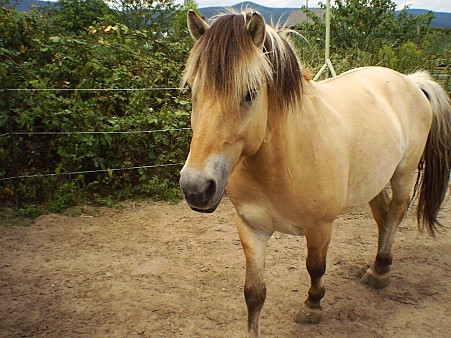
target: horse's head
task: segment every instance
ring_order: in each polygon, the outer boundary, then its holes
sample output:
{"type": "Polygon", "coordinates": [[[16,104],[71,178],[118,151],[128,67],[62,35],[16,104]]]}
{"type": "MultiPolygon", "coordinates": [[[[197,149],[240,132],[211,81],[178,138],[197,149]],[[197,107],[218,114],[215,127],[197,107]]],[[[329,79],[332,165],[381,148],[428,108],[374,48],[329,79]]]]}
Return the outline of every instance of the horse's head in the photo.
{"type": "Polygon", "coordinates": [[[288,107],[300,96],[301,78],[299,65],[290,47],[275,31],[265,24],[263,17],[257,13],[250,13],[223,15],[217,18],[210,26],[194,12],[190,11],[188,15],[188,25],[191,35],[196,41],[186,66],[184,81],[191,87],[193,104],[191,122],[193,133],[188,159],[181,173],[180,184],[186,200],[192,209],[203,212],[211,212],[215,210],[223,195],[229,176],[236,165],[243,157],[255,154],[262,145],[266,132],[269,107],[288,107]],[[292,79],[297,85],[296,89],[286,89],[280,78],[288,73],[290,74],[284,81],[292,79]]]}

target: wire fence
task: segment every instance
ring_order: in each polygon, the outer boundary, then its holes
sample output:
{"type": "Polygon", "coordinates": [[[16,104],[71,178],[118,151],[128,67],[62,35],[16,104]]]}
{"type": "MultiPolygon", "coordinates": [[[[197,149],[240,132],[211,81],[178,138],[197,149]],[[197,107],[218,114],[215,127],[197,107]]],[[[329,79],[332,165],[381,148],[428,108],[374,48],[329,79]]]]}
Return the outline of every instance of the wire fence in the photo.
{"type": "Polygon", "coordinates": [[[72,172],[50,173],[45,174],[23,175],[14,177],[0,178],[0,181],[5,181],[17,179],[30,178],[37,178],[57,176],[70,175],[93,173],[123,171],[141,169],[156,168],[163,167],[180,166],[184,163],[171,163],[173,164],[150,165],[142,166],[138,166],[125,168],[121,168],[101,169],[96,170],[76,171],[72,172]]]}
{"type": "MultiPolygon", "coordinates": [[[[137,166],[125,168],[118,168],[104,169],[68,172],[54,173],[48,173],[29,175],[23,175],[11,177],[0,178],[0,182],[5,181],[17,179],[49,177],[53,176],[70,175],[90,173],[110,172],[152,168],[165,167],[176,166],[183,165],[183,163],[170,163],[166,164],[152,165],[137,166]]],[[[169,129],[152,130],[138,131],[116,131],[112,132],[92,131],[66,132],[13,132],[8,134],[4,134],[0,135],[0,136],[4,136],[12,134],[15,135],[63,135],[88,134],[150,134],[158,132],[179,131],[191,130],[191,128],[173,128],[169,129]]]]}
{"type": "MultiPolygon", "coordinates": [[[[149,134],[180,131],[188,131],[192,129],[187,127],[185,128],[173,128],[149,130],[108,131],[12,131],[0,134],[0,137],[15,136],[33,136],[56,135],[81,135],[129,134],[149,134]]],[[[173,87],[156,87],[152,88],[6,88],[0,89],[0,92],[116,92],[121,91],[125,92],[140,91],[168,91],[172,90],[183,91],[188,90],[187,88],[173,87]]],[[[0,178],[0,182],[22,179],[51,177],[56,176],[67,176],[81,174],[100,173],[105,172],[109,173],[121,171],[126,171],[143,169],[182,166],[184,164],[180,162],[178,163],[154,164],[150,165],[134,166],[122,168],[117,168],[99,169],[65,172],[51,173],[41,173],[29,175],[20,175],[0,178]]]]}
{"type": "Polygon", "coordinates": [[[153,88],[8,88],[0,89],[0,91],[12,92],[16,91],[29,91],[33,92],[44,91],[54,91],[65,92],[70,91],[68,92],[83,91],[106,91],[104,92],[111,91],[157,91],[178,90],[183,91],[189,88],[175,87],[155,87],[153,88]]]}
{"type": "Polygon", "coordinates": [[[146,130],[126,131],[85,131],[63,132],[57,132],[59,131],[51,132],[12,132],[8,133],[0,134],[0,137],[4,137],[10,135],[26,135],[30,136],[37,135],[72,135],[95,134],[151,134],[159,132],[178,131],[187,130],[191,130],[191,128],[171,128],[169,129],[146,130]]]}

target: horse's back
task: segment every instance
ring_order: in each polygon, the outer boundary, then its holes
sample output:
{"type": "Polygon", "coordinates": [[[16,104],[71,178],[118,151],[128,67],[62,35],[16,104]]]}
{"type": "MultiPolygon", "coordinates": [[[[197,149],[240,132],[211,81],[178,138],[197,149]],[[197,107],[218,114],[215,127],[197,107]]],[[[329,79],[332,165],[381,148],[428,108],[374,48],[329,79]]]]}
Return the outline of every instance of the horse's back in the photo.
{"type": "MultiPolygon", "coordinates": [[[[360,105],[354,108],[365,108],[364,101],[367,100],[366,105],[377,109],[385,108],[389,108],[388,112],[392,113],[402,119],[407,118],[411,121],[414,116],[410,116],[413,114],[420,118],[423,116],[418,116],[417,110],[431,110],[426,96],[415,82],[410,77],[393,70],[381,67],[363,67],[348,71],[336,77],[318,83],[318,87],[323,87],[324,99],[333,98],[336,104],[349,107],[353,102],[360,105]]],[[[430,111],[423,117],[427,118],[428,113],[431,115],[430,111]]],[[[345,109],[341,111],[346,114],[347,110],[345,109]]]]}
{"type": "Polygon", "coordinates": [[[321,82],[315,85],[329,111],[330,115],[337,120],[336,127],[346,130],[347,153],[349,164],[348,173],[347,196],[344,208],[351,208],[356,205],[367,202],[378,194],[390,180],[397,171],[403,173],[403,169],[408,175],[413,173],[421,157],[430,127],[432,119],[432,114],[427,98],[416,84],[409,77],[389,69],[377,67],[368,67],[350,71],[332,79],[321,82]]]}

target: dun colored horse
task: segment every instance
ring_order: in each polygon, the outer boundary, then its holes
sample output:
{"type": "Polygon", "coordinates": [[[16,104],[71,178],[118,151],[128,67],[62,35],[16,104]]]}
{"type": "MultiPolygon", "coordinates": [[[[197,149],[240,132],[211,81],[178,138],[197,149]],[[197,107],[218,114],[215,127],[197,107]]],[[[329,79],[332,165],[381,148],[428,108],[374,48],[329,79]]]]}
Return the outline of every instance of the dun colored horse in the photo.
{"type": "Polygon", "coordinates": [[[378,251],[375,261],[362,280],[375,288],[384,288],[388,283],[392,256],[391,249],[395,233],[407,210],[412,190],[418,195],[418,222],[421,230],[425,228],[432,234],[439,223],[437,216],[448,189],[451,153],[451,106],[449,96],[425,71],[406,76],[389,69],[374,67],[356,69],[329,80],[314,82],[306,75],[284,34],[267,25],[260,14],[247,11],[226,13],[217,17],[210,26],[192,11],[188,13],[188,28],[196,42],[189,56],[183,80],[192,90],[193,109],[191,119],[193,135],[188,158],[181,172],[180,184],[188,205],[197,212],[214,212],[226,190],[236,210],[236,224],[246,258],[245,298],[248,310],[248,328],[250,336],[259,336],[259,318],[265,300],[266,288],[263,276],[267,242],[275,231],[306,237],[308,253],[306,264],[311,281],[308,297],[295,318],[297,322],[318,322],[322,311],[320,302],[326,292],[322,277],[326,269],[326,257],[334,219],[368,201],[379,229],[378,251]],[[391,184],[391,197],[386,191],[387,183],[391,184]],[[413,188],[417,170],[418,177],[413,188]]]}

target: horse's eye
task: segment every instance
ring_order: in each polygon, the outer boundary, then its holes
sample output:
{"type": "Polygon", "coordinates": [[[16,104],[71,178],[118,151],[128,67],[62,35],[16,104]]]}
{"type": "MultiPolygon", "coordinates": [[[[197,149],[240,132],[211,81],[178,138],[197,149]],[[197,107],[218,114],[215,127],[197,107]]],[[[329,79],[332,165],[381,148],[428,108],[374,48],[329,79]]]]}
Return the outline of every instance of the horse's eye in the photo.
{"type": "Polygon", "coordinates": [[[241,105],[241,106],[245,108],[249,108],[250,107],[257,96],[258,95],[258,91],[255,89],[254,89],[246,92],[246,93],[242,100],[241,105]]]}

